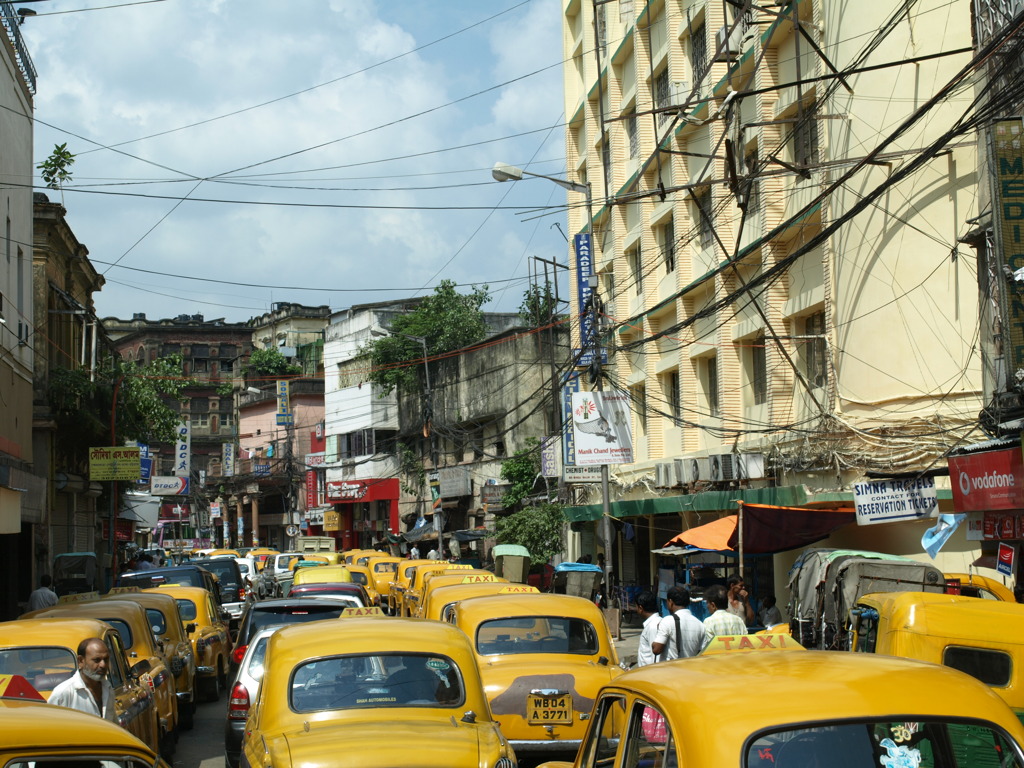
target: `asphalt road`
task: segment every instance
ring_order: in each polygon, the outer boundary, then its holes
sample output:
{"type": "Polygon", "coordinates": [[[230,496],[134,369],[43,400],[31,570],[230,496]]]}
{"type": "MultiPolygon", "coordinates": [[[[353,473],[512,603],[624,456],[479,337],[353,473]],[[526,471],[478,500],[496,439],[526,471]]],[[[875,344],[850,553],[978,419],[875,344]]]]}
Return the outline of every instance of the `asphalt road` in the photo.
{"type": "Polygon", "coordinates": [[[228,696],[228,692],[222,692],[219,701],[200,703],[196,712],[194,728],[190,731],[183,731],[178,743],[173,762],[174,768],[224,768],[224,729],[228,696]]]}

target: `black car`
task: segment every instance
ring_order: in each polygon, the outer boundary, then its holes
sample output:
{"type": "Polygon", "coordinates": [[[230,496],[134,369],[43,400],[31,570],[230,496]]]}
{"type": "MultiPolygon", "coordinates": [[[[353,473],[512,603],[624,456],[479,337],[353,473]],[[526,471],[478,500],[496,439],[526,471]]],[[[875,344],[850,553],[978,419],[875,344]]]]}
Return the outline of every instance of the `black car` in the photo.
{"type": "Polygon", "coordinates": [[[239,566],[233,557],[215,557],[190,560],[190,565],[197,566],[213,573],[218,578],[221,603],[226,611],[231,615],[231,626],[232,632],[236,629],[241,617],[246,601],[246,593],[245,584],[239,566]]]}
{"type": "Polygon", "coordinates": [[[120,574],[117,580],[117,586],[132,586],[144,589],[158,587],[163,584],[175,584],[198,587],[208,589],[222,614],[225,610],[221,604],[221,592],[216,574],[204,568],[189,562],[189,564],[144,570],[130,571],[120,574]]]}
{"type": "Polygon", "coordinates": [[[272,625],[283,625],[314,621],[322,619],[337,619],[348,606],[347,602],[323,598],[281,598],[248,603],[235,636],[235,645],[230,657],[230,673],[233,680],[251,638],[262,628],[272,625]]]}

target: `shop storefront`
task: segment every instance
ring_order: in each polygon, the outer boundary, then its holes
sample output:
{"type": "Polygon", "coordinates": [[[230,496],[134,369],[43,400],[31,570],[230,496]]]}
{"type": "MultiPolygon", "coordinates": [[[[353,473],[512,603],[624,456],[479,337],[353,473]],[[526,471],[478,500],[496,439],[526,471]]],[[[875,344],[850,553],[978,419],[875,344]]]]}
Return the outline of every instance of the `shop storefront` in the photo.
{"type": "Polygon", "coordinates": [[[337,540],[337,549],[370,548],[386,539],[387,534],[397,534],[399,530],[398,500],[400,491],[397,478],[355,480],[326,482],[326,500],[329,506],[308,510],[306,517],[308,534],[330,536],[337,540]]]}

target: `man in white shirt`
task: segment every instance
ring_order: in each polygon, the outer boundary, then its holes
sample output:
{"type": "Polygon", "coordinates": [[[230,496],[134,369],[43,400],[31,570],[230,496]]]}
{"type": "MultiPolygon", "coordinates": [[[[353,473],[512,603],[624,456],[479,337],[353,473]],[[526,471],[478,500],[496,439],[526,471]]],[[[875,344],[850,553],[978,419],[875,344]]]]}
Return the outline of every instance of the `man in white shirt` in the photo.
{"type": "Polygon", "coordinates": [[[417,544],[414,543],[409,551],[409,559],[420,559],[420,551],[417,544]]]}
{"type": "Polygon", "coordinates": [[[643,627],[639,639],[637,654],[637,666],[645,666],[655,663],[658,659],[651,647],[656,637],[661,617],[658,611],[658,604],[656,596],[651,591],[643,591],[636,597],[635,602],[638,612],[643,620],[643,627]]]}
{"type": "Polygon", "coordinates": [[[666,598],[670,614],[660,620],[657,634],[651,647],[655,655],[667,661],[679,658],[687,658],[697,655],[702,648],[705,635],[703,623],[689,612],[690,597],[687,591],[678,587],[669,588],[666,598]]]}
{"type": "Polygon", "coordinates": [[[67,707],[98,716],[116,723],[115,699],[112,687],[107,678],[109,669],[109,652],[105,643],[101,638],[94,637],[83,640],[78,646],[78,671],[70,678],[54,688],[48,701],[49,704],[67,707]]]}
{"type": "Polygon", "coordinates": [[[728,594],[726,588],[720,584],[708,587],[704,592],[705,603],[709,614],[703,623],[705,633],[704,646],[706,647],[714,637],[722,635],[747,635],[747,627],[744,620],[725,609],[728,604],[728,594]]]}
{"type": "Polygon", "coordinates": [[[28,606],[28,611],[34,611],[53,606],[58,603],[58,596],[50,588],[52,580],[49,574],[43,574],[40,579],[40,588],[32,592],[29,597],[28,606]]]}

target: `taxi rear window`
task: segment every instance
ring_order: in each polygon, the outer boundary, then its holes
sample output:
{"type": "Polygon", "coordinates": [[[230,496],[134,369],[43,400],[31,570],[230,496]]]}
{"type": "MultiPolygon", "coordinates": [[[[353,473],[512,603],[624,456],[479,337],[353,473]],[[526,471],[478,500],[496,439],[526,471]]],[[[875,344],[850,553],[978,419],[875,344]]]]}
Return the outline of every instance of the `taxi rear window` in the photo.
{"type": "Polygon", "coordinates": [[[78,668],[76,655],[72,650],[58,647],[22,647],[0,650],[0,674],[21,675],[38,691],[50,691],[58,684],[71,677],[78,668]]]}
{"type": "Polygon", "coordinates": [[[102,620],[111,625],[118,633],[125,648],[130,650],[134,643],[134,638],[130,626],[124,621],[115,617],[104,617],[102,620]]]}
{"type": "Polygon", "coordinates": [[[374,564],[374,573],[381,573],[388,572],[393,573],[397,571],[397,563],[389,562],[380,562],[374,564]]]}
{"type": "Polygon", "coordinates": [[[494,655],[540,653],[593,655],[599,651],[599,639],[595,627],[587,620],[575,618],[540,616],[501,618],[484,622],[478,627],[476,639],[477,652],[483,655],[494,655]]]}
{"type": "Polygon", "coordinates": [[[305,712],[359,708],[416,707],[461,707],[465,699],[461,672],[452,659],[442,655],[418,654],[354,654],[313,660],[299,665],[293,671],[289,696],[291,708],[297,712],[305,712]]]}
{"type": "Polygon", "coordinates": [[[167,624],[164,616],[161,611],[154,609],[146,609],[147,619],[155,634],[161,635],[167,633],[167,624]]]}
{"type": "Polygon", "coordinates": [[[999,766],[1003,768],[1023,768],[1024,760],[1017,746],[1001,731],[977,722],[960,722],[953,720],[920,720],[908,719],[860,722],[828,722],[762,734],[750,741],[743,764],[745,768],[809,768],[820,765],[832,768],[875,768],[879,766],[913,766],[921,768],[973,768],[977,766],[999,766]]]}
{"type": "Polygon", "coordinates": [[[997,687],[1005,687],[1010,684],[1012,671],[1012,659],[1009,653],[998,650],[959,646],[948,646],[943,653],[943,665],[951,667],[974,677],[987,685],[997,687]]]}
{"type": "Polygon", "coordinates": [[[180,614],[183,621],[194,621],[197,617],[197,607],[195,602],[191,600],[178,598],[176,601],[178,605],[180,614]]]}

